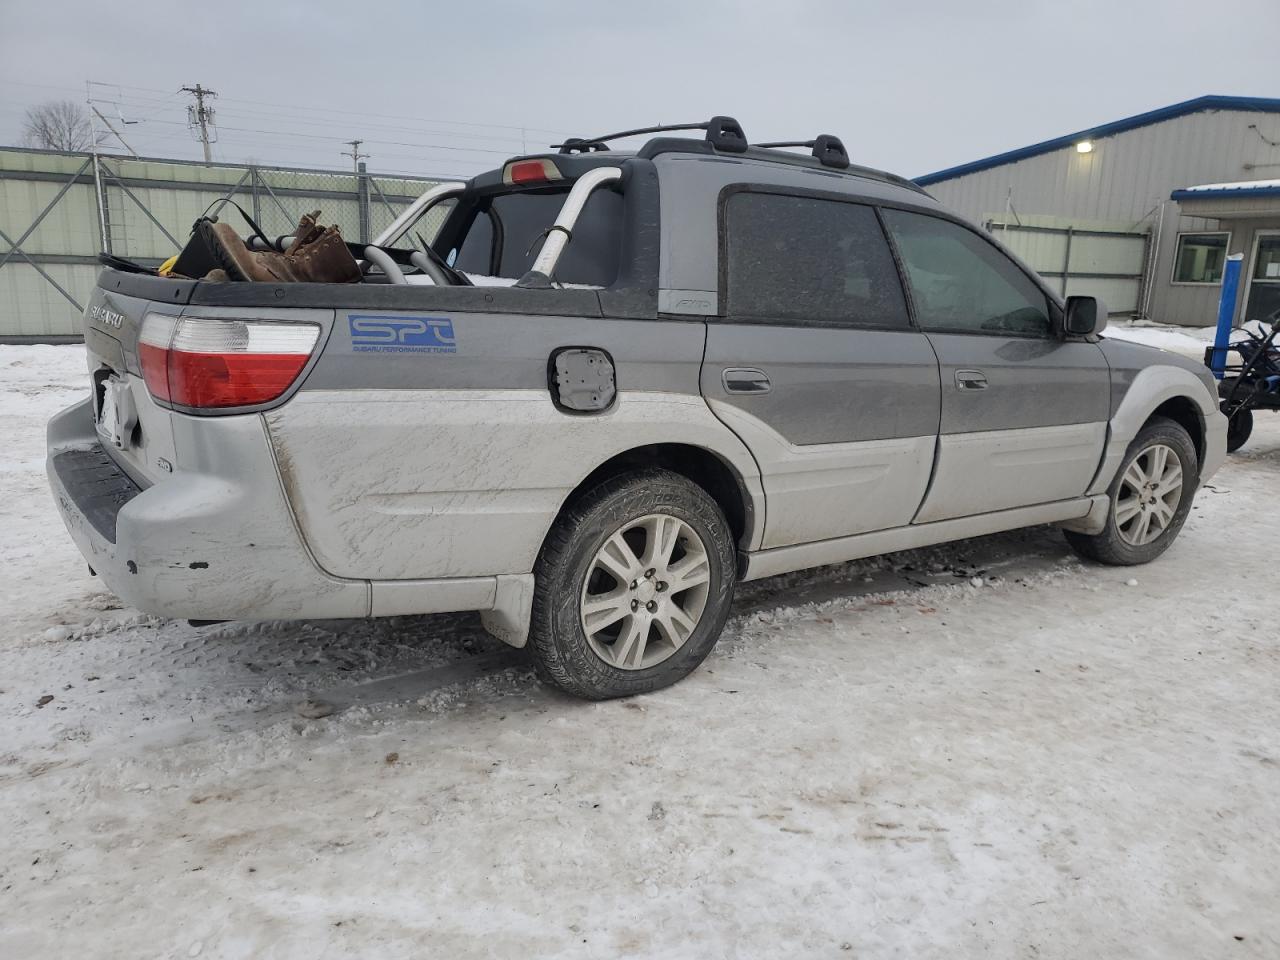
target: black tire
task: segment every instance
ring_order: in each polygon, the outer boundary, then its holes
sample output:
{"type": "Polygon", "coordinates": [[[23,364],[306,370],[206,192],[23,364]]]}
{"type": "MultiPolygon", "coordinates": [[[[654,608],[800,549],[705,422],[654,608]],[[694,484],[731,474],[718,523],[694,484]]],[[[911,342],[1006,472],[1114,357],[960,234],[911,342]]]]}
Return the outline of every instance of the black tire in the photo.
{"type": "MultiPolygon", "coordinates": [[[[1227,452],[1234,452],[1244,445],[1250,437],[1254,424],[1253,411],[1247,407],[1240,407],[1229,417],[1227,435],[1227,452]]],[[[1224,400],[1222,413],[1226,413],[1224,400]]]]}
{"type": "Polygon", "coordinates": [[[564,510],[549,533],[535,566],[536,583],[528,648],[540,679],[566,692],[585,699],[600,700],[648,692],[675,683],[696,669],[715,645],[729,613],[736,581],[736,552],[732,534],[721,508],[703,489],[681,475],[665,469],[649,468],[607,480],[577,498],[564,510]],[[692,632],[665,660],[648,667],[622,668],[606,661],[589,642],[579,608],[598,553],[609,539],[630,523],[660,513],[686,523],[701,541],[710,568],[704,604],[692,632]]]}
{"type": "Polygon", "coordinates": [[[1109,507],[1105,526],[1102,532],[1093,535],[1064,530],[1068,543],[1081,557],[1110,565],[1134,565],[1148,563],[1162,554],[1176,538],[1191,508],[1199,478],[1199,463],[1195,446],[1185,427],[1164,417],[1152,417],[1132,441],[1107,492],[1109,507]],[[1126,539],[1117,525],[1116,514],[1118,498],[1126,473],[1135,460],[1144,455],[1154,444],[1161,444],[1173,450],[1177,457],[1182,471],[1180,497],[1172,518],[1156,538],[1147,543],[1135,544],[1126,539]]]}

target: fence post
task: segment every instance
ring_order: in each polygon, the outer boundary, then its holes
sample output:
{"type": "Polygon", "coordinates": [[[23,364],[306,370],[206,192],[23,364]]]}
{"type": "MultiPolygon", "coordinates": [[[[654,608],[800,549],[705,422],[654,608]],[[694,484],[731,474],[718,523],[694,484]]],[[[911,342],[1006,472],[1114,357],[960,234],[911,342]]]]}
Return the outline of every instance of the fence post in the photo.
{"type": "Polygon", "coordinates": [[[254,220],[261,225],[262,214],[261,213],[261,202],[258,183],[258,169],[254,165],[251,169],[251,191],[252,205],[254,220]]]}
{"type": "Polygon", "coordinates": [[[359,209],[359,236],[361,244],[368,244],[370,240],[369,230],[370,220],[370,201],[369,184],[366,163],[361,160],[358,164],[357,179],[357,197],[359,209]]]}
{"type": "Polygon", "coordinates": [[[101,241],[103,251],[109,254],[112,253],[111,234],[108,201],[105,185],[102,178],[100,158],[95,148],[93,156],[94,186],[99,216],[101,241]]]}
{"type": "Polygon", "coordinates": [[[1228,256],[1225,263],[1215,338],[1210,367],[1215,377],[1220,380],[1224,377],[1231,330],[1232,330],[1241,271],[1244,257],[1243,252],[1228,256]]]}

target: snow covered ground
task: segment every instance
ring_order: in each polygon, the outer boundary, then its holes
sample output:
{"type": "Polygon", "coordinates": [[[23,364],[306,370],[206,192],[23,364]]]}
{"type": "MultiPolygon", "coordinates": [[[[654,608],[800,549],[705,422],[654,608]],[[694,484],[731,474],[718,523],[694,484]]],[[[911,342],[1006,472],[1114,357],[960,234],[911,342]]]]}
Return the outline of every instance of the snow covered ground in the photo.
{"type": "Polygon", "coordinates": [[[1086,566],[1070,556],[1056,532],[1039,529],[744,585],[720,647],[690,680],[646,698],[600,704],[574,702],[538,687],[519,654],[487,638],[472,615],[367,622],[190,626],[113,608],[64,534],[42,479],[43,419],[82,393],[83,356],[78,347],[0,347],[0,411],[7,425],[0,475],[0,657],[0,957],[802,957],[1273,958],[1280,955],[1280,611],[1266,559],[1280,539],[1280,418],[1261,417],[1252,440],[1201,494],[1179,542],[1157,564],[1127,571],[1086,566]],[[308,697],[335,704],[333,716],[305,719],[308,697]]]}

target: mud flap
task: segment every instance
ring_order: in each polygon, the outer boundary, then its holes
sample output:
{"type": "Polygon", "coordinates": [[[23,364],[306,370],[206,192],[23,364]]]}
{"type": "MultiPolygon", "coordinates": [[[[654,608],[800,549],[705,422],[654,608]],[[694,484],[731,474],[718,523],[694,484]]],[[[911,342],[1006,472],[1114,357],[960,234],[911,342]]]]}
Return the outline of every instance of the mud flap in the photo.
{"type": "Polygon", "coordinates": [[[498,575],[493,609],[481,611],[481,622],[488,633],[513,647],[524,648],[528,639],[535,582],[533,574],[518,575],[498,575]]]}

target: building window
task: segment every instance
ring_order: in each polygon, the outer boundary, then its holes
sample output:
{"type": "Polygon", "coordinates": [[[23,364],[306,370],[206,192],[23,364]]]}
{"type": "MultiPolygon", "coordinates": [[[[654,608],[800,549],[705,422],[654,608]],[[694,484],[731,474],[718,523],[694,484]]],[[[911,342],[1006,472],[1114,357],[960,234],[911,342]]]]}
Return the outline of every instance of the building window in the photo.
{"type": "Polygon", "coordinates": [[[1280,237],[1272,233],[1258,236],[1253,275],[1254,280],[1273,282],[1280,281],[1280,237]]]}
{"type": "Polygon", "coordinates": [[[1221,280],[1230,238],[1230,232],[1214,233],[1184,233],[1178,235],[1172,282],[1187,284],[1218,284],[1221,280]]]}

